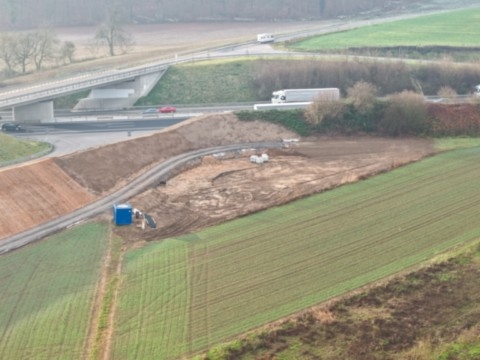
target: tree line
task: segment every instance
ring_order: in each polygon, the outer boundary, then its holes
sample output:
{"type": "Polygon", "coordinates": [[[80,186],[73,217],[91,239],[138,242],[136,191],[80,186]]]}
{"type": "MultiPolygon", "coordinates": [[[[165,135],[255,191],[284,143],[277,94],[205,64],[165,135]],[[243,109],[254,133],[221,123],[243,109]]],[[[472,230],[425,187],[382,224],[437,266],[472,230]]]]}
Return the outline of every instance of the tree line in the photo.
{"type": "Polygon", "coordinates": [[[266,59],[252,63],[252,77],[257,99],[266,101],[270,99],[272,91],[287,88],[314,88],[335,87],[339,88],[345,97],[348,89],[358,82],[363,81],[373,84],[376,88],[379,96],[383,97],[387,95],[405,90],[414,91],[426,95],[436,95],[442,87],[448,86],[459,94],[467,94],[472,92],[475,85],[480,84],[480,70],[477,65],[462,64],[462,65],[446,62],[435,64],[408,65],[406,62],[398,60],[377,60],[365,61],[347,58],[339,61],[329,60],[307,59],[301,60],[277,59],[266,59]]]}
{"type": "Polygon", "coordinates": [[[43,28],[32,32],[20,33],[4,33],[0,34],[0,60],[5,64],[7,76],[19,72],[23,73],[27,72],[28,66],[33,64],[37,71],[41,70],[45,63],[52,62],[61,62],[65,64],[72,61],[75,51],[75,44],[70,41],[60,42],[54,31],[48,28],[43,28]]]}
{"type": "MultiPolygon", "coordinates": [[[[40,71],[46,64],[51,65],[65,65],[74,61],[76,45],[71,41],[67,41],[61,42],[53,29],[45,26],[34,31],[22,32],[14,32],[0,33],[0,62],[5,65],[3,77],[10,77],[18,73],[26,73],[32,65],[36,71],[40,71]]],[[[107,13],[103,23],[99,26],[97,31],[93,40],[93,45],[100,47],[104,47],[107,51],[108,55],[113,56],[120,52],[126,52],[134,42],[132,35],[123,27],[123,13],[119,7],[111,7],[107,13]]]]}

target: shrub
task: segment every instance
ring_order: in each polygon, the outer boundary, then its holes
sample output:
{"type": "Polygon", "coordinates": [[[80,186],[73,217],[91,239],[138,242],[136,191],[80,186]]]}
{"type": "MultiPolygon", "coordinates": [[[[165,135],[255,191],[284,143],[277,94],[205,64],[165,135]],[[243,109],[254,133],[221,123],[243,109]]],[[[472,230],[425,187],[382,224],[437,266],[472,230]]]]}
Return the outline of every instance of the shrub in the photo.
{"type": "Polygon", "coordinates": [[[365,113],[370,111],[374,106],[376,102],[377,94],[377,88],[373,85],[364,81],[359,81],[351,87],[347,89],[347,96],[353,105],[356,110],[361,113],[365,113]]]}
{"type": "Polygon", "coordinates": [[[425,135],[428,131],[427,112],[424,97],[411,91],[403,91],[403,92],[395,94],[388,97],[386,106],[383,118],[380,122],[378,132],[391,136],[410,135],[425,135]]]}
{"type": "Polygon", "coordinates": [[[330,121],[341,118],[343,114],[345,107],[343,101],[337,100],[331,100],[327,101],[323,100],[315,100],[308,106],[305,112],[305,116],[308,123],[317,128],[325,121],[330,121]]]}
{"type": "Polygon", "coordinates": [[[447,102],[453,102],[457,96],[457,92],[452,88],[448,86],[442,86],[439,90],[437,94],[440,97],[447,100],[447,102]]]}

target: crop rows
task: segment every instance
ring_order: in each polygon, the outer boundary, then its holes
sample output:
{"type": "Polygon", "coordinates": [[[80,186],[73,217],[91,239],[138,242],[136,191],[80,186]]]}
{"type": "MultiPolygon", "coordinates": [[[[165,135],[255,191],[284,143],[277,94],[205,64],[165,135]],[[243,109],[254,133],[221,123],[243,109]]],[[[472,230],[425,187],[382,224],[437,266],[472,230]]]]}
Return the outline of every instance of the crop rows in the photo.
{"type": "Polygon", "coordinates": [[[189,283],[187,267],[187,248],[186,243],[170,240],[147,248],[133,251],[126,257],[124,270],[125,276],[122,280],[122,289],[117,311],[119,315],[116,321],[116,329],[114,337],[113,358],[148,359],[146,358],[165,359],[168,355],[177,357],[189,350],[188,345],[189,287],[189,283]]]}
{"type": "Polygon", "coordinates": [[[480,148],[442,154],[359,183],[346,186],[204,230],[196,234],[168,241],[168,246],[151,245],[129,259],[125,273],[127,281],[123,296],[134,299],[134,292],[139,296],[144,296],[144,292],[158,294],[155,302],[143,300],[136,307],[135,326],[122,323],[120,328],[126,338],[140,331],[148,340],[148,348],[141,343],[146,340],[137,335],[139,351],[128,358],[158,358],[152,349],[161,348],[164,358],[177,357],[180,349],[195,351],[250,329],[390,275],[423,261],[457,244],[477,239],[480,235],[480,193],[477,188],[480,175],[480,148]],[[179,321],[178,327],[187,328],[187,333],[171,331],[171,322],[179,321]],[[164,293],[180,293],[175,304],[164,293]],[[184,305],[188,303],[188,315],[179,313],[184,305]]]}
{"type": "Polygon", "coordinates": [[[0,262],[0,309],[0,359],[63,359],[82,358],[96,285],[99,274],[100,263],[106,244],[107,228],[106,224],[89,224],[73,229],[29,247],[18,250],[11,254],[3,255],[0,262]]]}

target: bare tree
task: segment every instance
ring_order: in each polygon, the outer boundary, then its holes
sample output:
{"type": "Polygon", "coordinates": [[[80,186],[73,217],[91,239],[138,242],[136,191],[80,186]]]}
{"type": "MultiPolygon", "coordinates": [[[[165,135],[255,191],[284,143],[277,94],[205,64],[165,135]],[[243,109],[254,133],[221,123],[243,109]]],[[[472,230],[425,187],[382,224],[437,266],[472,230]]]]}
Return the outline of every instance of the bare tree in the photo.
{"type": "Polygon", "coordinates": [[[57,46],[59,43],[59,41],[52,29],[48,28],[43,28],[32,34],[32,36],[34,43],[32,58],[35,64],[37,71],[41,70],[43,63],[54,58],[57,46]]]}
{"type": "Polygon", "coordinates": [[[73,61],[74,54],[76,50],[75,44],[73,42],[69,41],[65,41],[62,45],[60,49],[60,58],[65,66],[68,60],[68,62],[72,63],[73,61]]]}
{"type": "Polygon", "coordinates": [[[18,36],[17,41],[15,55],[16,62],[19,64],[22,70],[22,73],[25,73],[27,71],[27,67],[31,60],[35,50],[35,41],[33,33],[26,33],[18,36]]]}
{"type": "Polygon", "coordinates": [[[13,73],[17,64],[16,60],[16,48],[17,44],[16,37],[11,34],[3,33],[5,34],[0,34],[0,59],[3,61],[7,68],[8,72],[13,73]]]}
{"type": "Polygon", "coordinates": [[[101,25],[96,34],[95,37],[97,44],[107,47],[108,53],[111,57],[116,55],[116,49],[120,49],[123,53],[127,51],[129,47],[133,45],[133,39],[131,33],[124,29],[124,24],[123,15],[119,4],[112,4],[112,6],[108,8],[107,12],[106,21],[101,25]]]}

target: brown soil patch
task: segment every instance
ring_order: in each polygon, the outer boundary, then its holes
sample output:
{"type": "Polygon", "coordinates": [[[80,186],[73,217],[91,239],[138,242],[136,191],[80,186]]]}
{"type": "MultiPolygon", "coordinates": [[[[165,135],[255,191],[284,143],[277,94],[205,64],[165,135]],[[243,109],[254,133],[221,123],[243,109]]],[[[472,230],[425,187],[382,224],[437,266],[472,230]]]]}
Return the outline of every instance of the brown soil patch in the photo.
{"type": "Polygon", "coordinates": [[[109,192],[120,187],[135,176],[168,158],[196,149],[238,143],[244,143],[260,141],[277,141],[283,137],[293,137],[293,133],[273,124],[261,122],[241,122],[232,114],[214,114],[199,117],[185,121],[158,133],[84,151],[54,159],[56,163],[80,183],[95,193],[100,194],[109,192]]]}
{"type": "Polygon", "coordinates": [[[2,210],[2,219],[0,223],[0,239],[28,229],[58,217],[74,210],[94,200],[95,197],[76,182],[50,159],[46,159],[27,166],[18,166],[0,171],[0,206],[2,210]]]}
{"type": "Polygon", "coordinates": [[[140,221],[136,227],[119,228],[115,230],[124,238],[132,240],[151,240],[188,233],[197,230],[264,209],[286,203],[293,200],[382,172],[419,159],[434,152],[430,142],[422,139],[389,139],[369,137],[349,138],[334,138],[322,137],[303,142],[285,149],[265,151],[269,154],[269,162],[262,164],[254,164],[248,159],[253,152],[246,152],[235,158],[205,157],[201,163],[168,181],[166,185],[157,187],[131,199],[132,205],[154,217],[157,223],[157,229],[142,229],[140,221]]]}
{"type": "MultiPolygon", "coordinates": [[[[253,151],[245,151],[240,154],[207,157],[193,167],[168,180],[165,185],[151,189],[129,200],[133,206],[153,216],[158,228],[142,230],[140,226],[121,227],[114,229],[119,235],[136,243],[190,232],[315,193],[382,172],[421,158],[435,152],[430,141],[421,139],[390,139],[360,136],[356,137],[324,137],[305,139],[282,149],[268,150],[269,161],[263,164],[253,164],[248,160],[253,151]]],[[[241,122],[232,114],[213,114],[191,119],[158,133],[31,164],[0,171],[0,179],[3,186],[0,190],[0,200],[3,209],[7,209],[2,222],[0,238],[22,231],[71,211],[94,200],[95,196],[112,192],[161,161],[189,150],[229,144],[270,141],[296,137],[293,133],[277,125],[257,121],[241,122]]]]}

